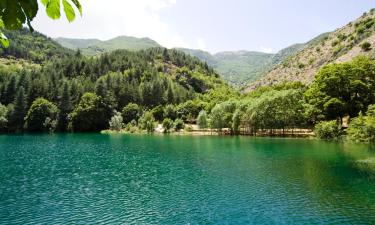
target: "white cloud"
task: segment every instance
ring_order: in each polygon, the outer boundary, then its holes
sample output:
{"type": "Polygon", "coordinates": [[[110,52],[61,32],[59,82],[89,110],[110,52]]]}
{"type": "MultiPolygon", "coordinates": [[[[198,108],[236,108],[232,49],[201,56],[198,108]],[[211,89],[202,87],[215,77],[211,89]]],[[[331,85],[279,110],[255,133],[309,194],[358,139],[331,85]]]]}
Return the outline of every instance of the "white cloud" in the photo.
{"type": "Polygon", "coordinates": [[[188,43],[176,32],[171,29],[166,22],[162,20],[160,16],[162,11],[172,7],[177,4],[176,0],[104,0],[82,0],[83,12],[82,18],[78,16],[74,22],[70,24],[63,18],[57,21],[53,21],[47,17],[45,12],[41,9],[33,23],[34,28],[39,31],[52,37],[88,38],[96,38],[104,40],[112,38],[117,36],[124,35],[139,37],[148,37],[155,40],[165,47],[190,47],[188,43]]]}
{"type": "Polygon", "coordinates": [[[268,53],[273,53],[273,49],[271,48],[269,48],[261,46],[260,49],[261,52],[268,53]]]}
{"type": "Polygon", "coordinates": [[[195,48],[202,50],[207,50],[207,46],[205,40],[202,38],[198,38],[197,41],[197,47],[195,48]]]}

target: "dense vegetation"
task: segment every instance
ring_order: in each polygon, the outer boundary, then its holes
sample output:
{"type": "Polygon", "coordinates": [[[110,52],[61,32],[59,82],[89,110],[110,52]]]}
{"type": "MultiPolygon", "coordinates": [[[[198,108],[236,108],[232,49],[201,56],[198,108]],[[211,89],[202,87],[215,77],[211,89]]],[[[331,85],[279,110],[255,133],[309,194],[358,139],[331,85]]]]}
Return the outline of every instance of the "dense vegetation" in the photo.
{"type": "MultiPolygon", "coordinates": [[[[48,130],[67,131],[97,131],[108,128],[111,117],[119,111],[124,117],[124,121],[128,123],[139,119],[144,113],[149,111],[156,120],[160,121],[164,120],[164,109],[178,109],[178,116],[170,116],[175,120],[179,118],[186,120],[192,120],[198,115],[199,111],[207,106],[215,104],[221,98],[210,100],[204,96],[214,93],[217,89],[222,93],[233,92],[218,76],[215,72],[204,63],[179,51],[156,48],[137,52],[121,51],[116,51],[96,57],[85,57],[78,51],[74,53],[61,47],[54,42],[37,33],[30,35],[24,35],[24,30],[10,33],[15,37],[15,43],[21,39],[22,44],[13,48],[3,49],[3,57],[21,59],[35,62],[38,66],[27,68],[11,68],[5,67],[0,70],[1,131],[44,131],[48,130]],[[38,48],[21,48],[26,45],[38,45],[39,38],[44,43],[38,48]]],[[[168,116],[175,112],[166,112],[168,116]]]]}
{"type": "Polygon", "coordinates": [[[262,87],[246,95],[239,97],[237,96],[214,106],[210,112],[201,111],[196,121],[202,129],[209,127],[220,132],[224,131],[233,134],[242,133],[256,135],[293,134],[295,130],[315,128],[315,134],[321,139],[338,139],[345,133],[343,119],[351,120],[347,134],[350,139],[362,141],[375,141],[374,126],[375,80],[375,61],[364,56],[355,58],[352,62],[337,64],[330,64],[322,68],[318,73],[313,83],[308,87],[299,82],[276,85],[269,87],[262,87]],[[361,114],[367,111],[366,116],[361,114]]]}
{"type": "Polygon", "coordinates": [[[32,62],[36,66],[4,67],[0,68],[0,131],[7,132],[76,131],[80,132],[97,131],[108,129],[118,131],[139,132],[143,131],[152,132],[159,128],[157,124],[161,124],[165,133],[182,130],[192,130],[191,124],[197,124],[203,130],[211,129],[220,133],[256,135],[291,135],[314,129],[317,136],[324,139],[338,139],[345,133],[352,140],[374,141],[375,61],[367,57],[357,57],[352,62],[325,65],[316,75],[312,85],[306,86],[299,82],[287,83],[259,88],[249,94],[240,94],[223,82],[215,71],[205,63],[180,51],[155,48],[136,52],[120,50],[94,57],[86,57],[78,50],[74,52],[64,49],[51,40],[39,34],[28,36],[19,31],[14,33],[16,39],[24,40],[25,45],[38,39],[45,40],[44,46],[37,48],[27,48],[22,52],[3,50],[3,57],[32,62]],[[344,118],[349,122],[349,128],[345,132],[344,118]],[[30,53],[37,52],[38,58],[30,53]]]}

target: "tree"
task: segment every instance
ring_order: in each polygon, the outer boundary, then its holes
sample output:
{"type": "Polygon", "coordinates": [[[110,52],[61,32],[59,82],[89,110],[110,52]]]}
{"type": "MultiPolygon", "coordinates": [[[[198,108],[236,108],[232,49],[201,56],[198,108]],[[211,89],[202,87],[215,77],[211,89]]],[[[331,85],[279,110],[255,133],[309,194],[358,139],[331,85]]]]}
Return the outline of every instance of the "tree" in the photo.
{"type": "Polygon", "coordinates": [[[69,114],[72,110],[71,97],[70,92],[69,85],[66,81],[64,84],[63,91],[61,98],[59,107],[60,109],[59,120],[58,125],[59,123],[60,130],[65,131],[67,128],[68,122],[68,118],[69,114]]]}
{"type": "Polygon", "coordinates": [[[108,128],[109,120],[111,118],[112,110],[103,102],[102,98],[93,93],[86,93],[82,96],[78,105],[70,115],[71,119],[71,128],[75,131],[80,131],[84,132],[93,131],[99,131],[108,128]]]}
{"type": "Polygon", "coordinates": [[[341,125],[342,124],[338,124],[336,120],[331,120],[333,121],[327,121],[318,123],[315,127],[314,133],[319,139],[323,139],[327,140],[336,139],[340,138],[342,134],[341,125]]]}
{"type": "Polygon", "coordinates": [[[169,133],[170,131],[173,127],[173,121],[169,118],[165,118],[162,123],[162,125],[164,129],[164,133],[169,133]]]}
{"type": "Polygon", "coordinates": [[[52,121],[57,121],[58,117],[58,110],[57,106],[47,100],[43,98],[37,98],[32,104],[25,118],[25,126],[28,131],[36,132],[45,131],[49,130],[49,129],[54,127],[54,122],[52,121]]]}
{"type": "Polygon", "coordinates": [[[200,112],[197,119],[197,123],[200,129],[206,129],[208,126],[207,115],[206,111],[203,110],[201,111],[200,112]]]}
{"type": "Polygon", "coordinates": [[[111,131],[112,130],[120,132],[123,127],[123,119],[121,115],[121,113],[117,112],[116,112],[114,116],[113,115],[109,123],[111,131]]]}
{"type": "Polygon", "coordinates": [[[12,114],[10,123],[12,127],[12,130],[19,131],[23,129],[24,119],[24,118],[26,114],[26,108],[27,104],[23,86],[18,91],[16,97],[14,101],[14,109],[13,114],[12,114]]]}
{"type": "Polygon", "coordinates": [[[138,121],[137,120],[139,119],[141,111],[140,107],[137,104],[133,103],[129,103],[128,105],[124,107],[122,111],[122,115],[124,123],[129,123],[134,120],[138,121]]]}
{"type": "Polygon", "coordinates": [[[175,131],[179,131],[185,128],[185,125],[182,119],[176,119],[174,123],[174,127],[175,131]]]}
{"type": "Polygon", "coordinates": [[[169,118],[173,120],[175,120],[177,117],[177,113],[174,105],[168,105],[164,107],[164,118],[169,118]]]}
{"type": "Polygon", "coordinates": [[[224,128],[225,124],[225,122],[223,116],[225,112],[221,105],[218,105],[214,107],[211,112],[210,117],[211,124],[211,128],[216,129],[218,129],[221,133],[222,128],[224,128]]]}
{"type": "Polygon", "coordinates": [[[361,112],[358,117],[353,119],[349,125],[347,132],[349,139],[358,142],[375,142],[375,105],[370,105],[366,114],[366,116],[363,116],[361,112]]]}
{"type": "MultiPolygon", "coordinates": [[[[2,1],[0,5],[0,40],[3,46],[7,47],[9,46],[9,42],[7,38],[2,31],[3,29],[14,30],[21,29],[25,23],[32,32],[33,30],[31,23],[37,14],[38,10],[38,0],[13,0],[11,1],[2,1]]],[[[50,18],[55,19],[59,19],[61,15],[60,16],[60,11],[61,1],[63,6],[66,17],[70,23],[75,19],[75,11],[71,3],[76,7],[82,16],[82,9],[81,5],[78,0],[41,0],[42,4],[45,6],[47,14],[50,18]]]]}
{"type": "Polygon", "coordinates": [[[8,121],[8,108],[0,103],[0,131],[5,131],[7,129],[8,121]]]}
{"type": "Polygon", "coordinates": [[[375,92],[373,91],[375,88],[375,61],[365,57],[357,57],[351,62],[339,64],[331,64],[324,67],[318,72],[313,83],[307,91],[306,90],[305,96],[307,103],[316,108],[315,112],[321,111],[324,119],[334,119],[341,118],[346,115],[352,117],[356,117],[360,111],[365,111],[368,105],[373,103],[375,100],[375,92]]]}
{"type": "Polygon", "coordinates": [[[146,111],[139,120],[139,125],[142,130],[146,130],[149,133],[153,133],[155,130],[155,119],[150,111],[146,111]]]}
{"type": "Polygon", "coordinates": [[[232,120],[232,129],[235,135],[238,135],[240,132],[241,116],[242,118],[240,110],[237,109],[233,115],[232,120]]]}

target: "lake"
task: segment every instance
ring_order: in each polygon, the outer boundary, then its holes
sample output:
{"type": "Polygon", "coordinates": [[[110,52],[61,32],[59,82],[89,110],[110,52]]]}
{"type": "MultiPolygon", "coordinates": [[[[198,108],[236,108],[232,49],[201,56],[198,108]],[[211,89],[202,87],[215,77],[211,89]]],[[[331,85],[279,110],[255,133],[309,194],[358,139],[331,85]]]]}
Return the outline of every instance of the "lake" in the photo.
{"type": "Polygon", "coordinates": [[[351,224],[375,224],[375,166],[357,161],[375,158],[375,149],[368,145],[323,142],[314,140],[208,136],[204,137],[172,136],[141,136],[86,134],[68,134],[64,135],[11,135],[0,136],[0,224],[120,224],[124,223],[139,224],[351,224]]]}

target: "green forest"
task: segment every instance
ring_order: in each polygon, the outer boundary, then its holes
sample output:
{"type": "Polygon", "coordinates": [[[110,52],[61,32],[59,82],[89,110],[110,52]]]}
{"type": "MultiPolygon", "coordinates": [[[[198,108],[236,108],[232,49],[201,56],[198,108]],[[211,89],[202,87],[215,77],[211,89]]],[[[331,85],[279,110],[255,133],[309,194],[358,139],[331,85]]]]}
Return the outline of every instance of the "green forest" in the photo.
{"type": "Polygon", "coordinates": [[[300,129],[314,129],[317,137],[325,139],[336,139],[345,134],[351,139],[362,141],[374,141],[375,137],[375,61],[367,57],[357,57],[351,62],[325,65],[317,74],[314,81],[308,86],[298,82],[280,84],[273,86],[261,87],[249,93],[242,93],[226,84],[214,70],[205,63],[178,50],[170,50],[163,48],[154,48],[138,51],[119,50],[97,56],[84,56],[79,50],[75,51],[65,49],[52,40],[36,32],[31,33],[25,29],[6,33],[12,40],[8,48],[2,48],[1,53],[3,62],[0,68],[0,131],[5,132],[95,132],[105,130],[136,132],[153,132],[158,124],[162,124],[165,132],[183,130],[186,124],[197,124],[201,130],[212,129],[220,134],[243,135],[280,135],[292,134],[300,129]]]}

